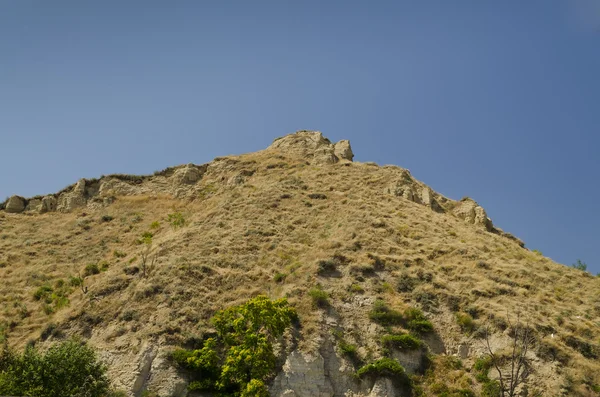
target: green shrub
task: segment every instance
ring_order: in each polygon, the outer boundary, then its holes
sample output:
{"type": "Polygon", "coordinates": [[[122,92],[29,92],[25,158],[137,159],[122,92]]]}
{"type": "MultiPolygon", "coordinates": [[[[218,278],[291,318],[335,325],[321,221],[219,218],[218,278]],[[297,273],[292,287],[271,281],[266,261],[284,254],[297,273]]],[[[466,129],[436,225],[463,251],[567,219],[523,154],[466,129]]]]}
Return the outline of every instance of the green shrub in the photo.
{"type": "Polygon", "coordinates": [[[350,291],[350,292],[354,293],[358,293],[360,294],[364,292],[365,291],[363,287],[358,284],[354,283],[349,287],[350,291]]]}
{"type": "Polygon", "coordinates": [[[47,285],[42,285],[34,292],[33,296],[35,300],[43,300],[47,302],[45,303],[49,303],[51,302],[49,299],[51,295],[54,290],[51,286],[47,285]]]}
{"type": "Polygon", "coordinates": [[[150,229],[156,229],[160,228],[160,223],[159,221],[155,221],[150,224],[150,229]]]}
{"type": "Polygon", "coordinates": [[[404,319],[401,313],[390,308],[387,305],[383,300],[376,300],[371,311],[369,313],[369,318],[373,321],[382,325],[397,325],[402,323],[404,319]]]}
{"type": "Polygon", "coordinates": [[[587,271],[587,264],[583,262],[579,259],[575,262],[577,263],[572,264],[572,267],[578,270],[585,271],[587,271]]]}
{"type": "Polygon", "coordinates": [[[396,288],[398,292],[412,292],[415,287],[415,281],[412,277],[405,273],[405,274],[400,275],[400,276],[397,282],[396,288]]]}
{"type": "Polygon", "coordinates": [[[312,288],[309,292],[309,296],[311,297],[312,301],[315,306],[323,308],[328,306],[329,302],[329,296],[326,291],[324,291],[319,287],[315,287],[317,288],[312,288]]]}
{"type": "Polygon", "coordinates": [[[185,220],[181,212],[177,212],[169,214],[168,215],[168,221],[173,228],[176,229],[185,225],[185,220]]]}
{"type": "Polygon", "coordinates": [[[457,323],[460,327],[462,331],[468,334],[471,334],[474,330],[476,326],[476,325],[473,319],[469,314],[465,313],[457,313],[456,316],[456,321],[457,323]]]}
{"type": "Polygon", "coordinates": [[[117,258],[123,258],[127,256],[127,254],[126,253],[115,249],[113,252],[113,256],[117,258]]]}
{"type": "Polygon", "coordinates": [[[212,392],[221,395],[258,396],[269,396],[264,383],[275,371],[276,359],[272,345],[297,318],[295,310],[289,306],[285,299],[271,300],[264,296],[258,296],[241,305],[218,311],[212,319],[212,323],[216,331],[216,336],[205,340],[201,349],[191,350],[177,350],[172,353],[173,360],[183,367],[191,370],[198,379],[190,383],[189,389],[212,392]]]}
{"type": "Polygon", "coordinates": [[[95,263],[91,263],[86,265],[83,272],[83,276],[86,277],[93,275],[99,274],[100,272],[100,267],[95,263]]]}
{"type": "Polygon", "coordinates": [[[396,360],[389,358],[382,358],[360,368],[356,373],[356,376],[361,379],[367,377],[375,378],[380,377],[385,377],[406,383],[410,383],[409,379],[402,365],[396,360]]]}
{"type": "Polygon", "coordinates": [[[94,351],[90,347],[75,340],[69,340],[53,346],[44,353],[42,353],[30,345],[20,356],[6,349],[0,354],[0,395],[47,397],[81,396],[102,397],[108,393],[109,382],[106,376],[106,368],[98,361],[94,351]]]}
{"type": "Polygon", "coordinates": [[[385,347],[390,348],[402,349],[409,350],[414,350],[418,349],[423,346],[423,342],[414,336],[407,334],[390,334],[382,337],[382,343],[385,347]]]}
{"type": "Polygon", "coordinates": [[[409,320],[407,327],[412,331],[419,334],[424,334],[429,333],[433,331],[433,325],[430,321],[426,320],[411,320],[410,322],[409,320]]]}
{"type": "Polygon", "coordinates": [[[286,275],[286,274],[278,272],[274,275],[273,280],[278,283],[285,281],[286,275]]]}

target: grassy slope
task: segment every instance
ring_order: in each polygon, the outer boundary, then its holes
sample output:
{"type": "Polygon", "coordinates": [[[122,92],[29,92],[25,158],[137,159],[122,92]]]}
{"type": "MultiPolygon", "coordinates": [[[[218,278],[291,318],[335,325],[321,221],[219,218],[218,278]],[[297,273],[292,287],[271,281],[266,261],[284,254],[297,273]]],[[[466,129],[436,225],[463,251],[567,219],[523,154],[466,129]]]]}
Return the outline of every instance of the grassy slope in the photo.
{"type": "Polygon", "coordinates": [[[161,338],[165,343],[182,344],[202,332],[213,311],[262,293],[275,297],[287,295],[301,315],[304,337],[300,347],[308,350],[317,348],[320,333],[330,332],[321,325],[332,312],[341,318],[349,338],[372,353],[377,347],[357,332],[368,325],[368,307],[347,306],[357,297],[381,297],[396,308],[424,305],[445,342],[469,339],[455,322],[453,311],[467,310],[478,315],[475,325],[500,324],[502,318],[520,311],[537,333],[540,364],[552,367],[551,377],[540,383],[564,384],[570,378],[581,395],[591,395],[584,383],[600,385],[598,361],[582,356],[579,341],[597,347],[600,342],[600,279],[556,263],[505,238],[476,228],[450,215],[433,212],[429,208],[382,192],[398,176],[395,168],[356,163],[313,166],[300,159],[265,151],[241,156],[226,171],[208,172],[200,182],[200,193],[192,200],[179,200],[167,194],[119,197],[114,204],[100,209],[38,215],[0,213],[0,325],[12,345],[22,346],[53,323],[65,332],[91,336],[95,345],[126,348],[134,339],[161,338]],[[86,264],[107,262],[108,270],[86,278],[87,295],[74,286],[68,295],[70,304],[46,314],[43,301],[34,299],[35,290],[44,285],[69,293],[69,288],[57,286],[82,272],[86,264]],[[154,232],[152,254],[157,256],[155,267],[147,278],[125,274],[124,269],[139,265],[143,247],[135,242],[157,220],[161,224],[154,232]],[[317,276],[317,261],[331,258],[337,252],[351,261],[339,267],[339,277],[317,276]],[[331,309],[325,311],[314,308],[307,292],[318,283],[330,295],[331,309]],[[249,164],[257,171],[239,186],[225,183],[237,166],[247,168],[249,164]],[[174,211],[182,211],[187,223],[181,228],[172,228],[165,218],[174,211]],[[412,278],[414,290],[399,292],[396,287],[400,279],[412,278]],[[372,270],[374,254],[385,262],[384,268],[372,270]],[[326,199],[311,199],[310,193],[323,193],[326,199]],[[102,215],[111,215],[111,221],[102,220],[102,215]]]}

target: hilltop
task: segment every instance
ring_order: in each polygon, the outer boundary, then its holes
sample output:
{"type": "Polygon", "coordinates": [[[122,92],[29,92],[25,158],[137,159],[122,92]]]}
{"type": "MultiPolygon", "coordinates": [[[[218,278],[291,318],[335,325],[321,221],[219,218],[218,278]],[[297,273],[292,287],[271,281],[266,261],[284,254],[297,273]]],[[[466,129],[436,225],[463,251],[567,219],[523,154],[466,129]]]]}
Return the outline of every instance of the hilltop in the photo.
{"type": "Polygon", "coordinates": [[[448,396],[467,390],[481,396],[495,369],[484,363],[489,348],[504,358],[513,340],[517,318],[532,337],[526,357],[527,377],[517,390],[524,396],[600,396],[600,280],[585,272],[560,265],[526,248],[523,241],[497,227],[480,205],[470,197],[455,201],[438,193],[401,167],[356,162],[349,141],[331,142],[318,131],[301,131],[276,139],[268,148],[259,152],[215,158],[211,163],[178,165],[148,176],[114,175],[79,181],[55,194],[26,198],[14,195],[0,205],[0,337],[18,349],[33,341],[43,346],[73,335],[83,337],[102,355],[114,385],[136,397],[149,390],[161,396],[185,396],[190,375],[173,365],[169,355],[176,347],[194,347],[213,331],[209,319],[216,311],[258,296],[286,297],[299,314],[299,323],[278,347],[278,371],[270,381],[271,396],[364,396],[411,395],[383,376],[357,381],[353,375],[359,366],[389,355],[414,376],[413,394],[448,396]],[[381,337],[403,333],[419,337],[412,348],[389,346],[381,337]],[[433,324],[433,330],[416,330],[410,324],[411,314],[433,324]],[[398,321],[381,321],[384,311],[390,319],[398,312],[398,321]]]}

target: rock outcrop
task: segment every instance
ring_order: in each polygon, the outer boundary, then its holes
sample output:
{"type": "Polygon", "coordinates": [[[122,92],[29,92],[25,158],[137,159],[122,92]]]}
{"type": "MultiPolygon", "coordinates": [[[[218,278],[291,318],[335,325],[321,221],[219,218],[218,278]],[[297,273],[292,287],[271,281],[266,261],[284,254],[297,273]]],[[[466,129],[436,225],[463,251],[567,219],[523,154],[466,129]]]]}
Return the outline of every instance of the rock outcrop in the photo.
{"type": "Polygon", "coordinates": [[[317,131],[307,131],[303,130],[277,139],[269,146],[267,150],[277,150],[305,158],[314,164],[327,164],[336,163],[342,160],[352,161],[354,156],[350,146],[350,142],[345,139],[335,144],[323,136],[321,132],[317,131]]]}
{"type": "Polygon", "coordinates": [[[487,215],[486,211],[479,204],[473,200],[467,197],[462,199],[454,209],[453,211],[454,215],[468,223],[482,226],[485,230],[489,231],[493,231],[493,225],[491,219],[487,215]]]}
{"type": "Polygon", "coordinates": [[[24,198],[14,195],[16,196],[11,196],[8,200],[5,205],[5,211],[11,213],[19,213],[25,210],[25,202],[24,198]]]}

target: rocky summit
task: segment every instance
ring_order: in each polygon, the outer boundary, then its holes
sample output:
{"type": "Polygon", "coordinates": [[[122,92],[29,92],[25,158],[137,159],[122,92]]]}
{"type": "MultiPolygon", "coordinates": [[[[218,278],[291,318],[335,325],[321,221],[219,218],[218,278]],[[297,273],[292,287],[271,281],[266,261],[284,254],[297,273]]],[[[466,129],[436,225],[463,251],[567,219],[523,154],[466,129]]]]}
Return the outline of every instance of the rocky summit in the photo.
{"type": "Polygon", "coordinates": [[[332,142],[317,131],[301,131],[279,138],[261,152],[215,158],[210,163],[178,165],[150,175],[111,175],[81,180],[57,193],[29,198],[14,195],[0,205],[0,339],[17,352],[32,344],[44,349],[75,337],[92,347],[106,366],[111,386],[126,396],[177,396],[210,395],[199,373],[177,361],[181,351],[199,349],[220,334],[214,315],[257,297],[284,298],[298,316],[271,347],[276,359],[272,371],[261,375],[271,396],[303,397],[316,396],[600,396],[600,279],[582,270],[559,265],[492,223],[484,208],[471,198],[454,200],[441,195],[399,166],[355,162],[350,141],[332,142]]]}

